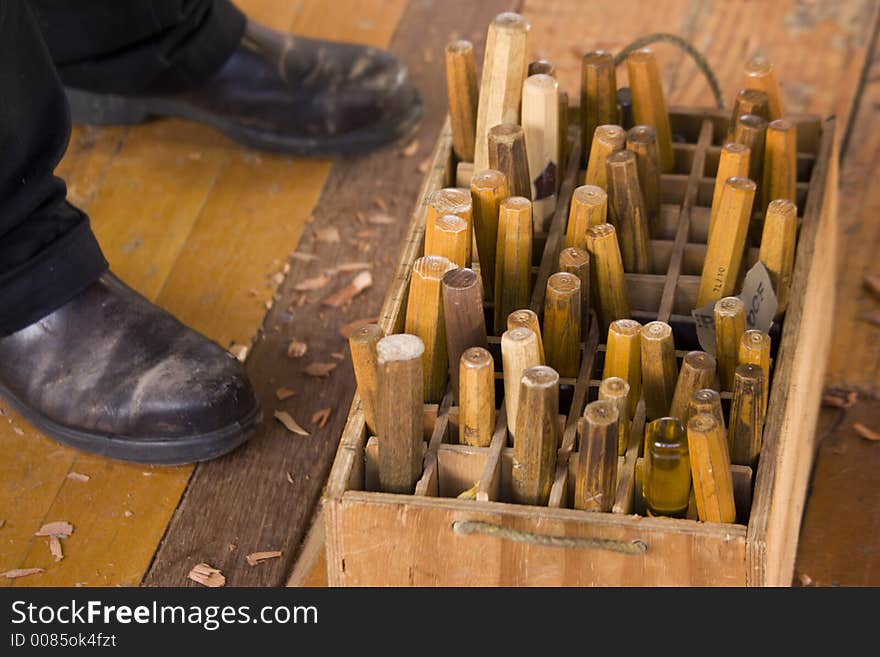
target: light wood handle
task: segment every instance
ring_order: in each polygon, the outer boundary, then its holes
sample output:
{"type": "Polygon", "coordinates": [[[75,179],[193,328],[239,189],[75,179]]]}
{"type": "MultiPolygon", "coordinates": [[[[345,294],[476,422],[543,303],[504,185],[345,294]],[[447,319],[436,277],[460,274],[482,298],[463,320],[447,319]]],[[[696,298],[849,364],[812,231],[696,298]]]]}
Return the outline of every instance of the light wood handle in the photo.
{"type": "Polygon", "coordinates": [[[671,137],[671,128],[657,62],[653,52],[648,48],[643,48],[629,55],[627,62],[628,73],[633,102],[633,113],[636,124],[653,126],[656,131],[660,165],[662,173],[671,173],[674,168],[674,158],[671,137]]]}
{"type": "Polygon", "coordinates": [[[685,355],[678,377],[669,412],[670,416],[679,418],[685,425],[688,421],[688,409],[695,393],[702,389],[711,387],[714,383],[716,375],[716,359],[702,351],[691,351],[685,355]]]}
{"type": "Polygon", "coordinates": [[[705,388],[695,392],[690,401],[688,412],[688,420],[692,417],[699,414],[708,414],[714,417],[722,429],[725,437],[725,449],[727,449],[725,422],[721,402],[721,398],[719,392],[710,388],[705,388]]]}
{"type": "Polygon", "coordinates": [[[617,231],[624,268],[625,272],[638,273],[648,273],[650,269],[649,235],[648,218],[638,174],[637,155],[628,149],[612,153],[606,160],[608,187],[609,222],[613,224],[617,231]]]}
{"type": "Polygon", "coordinates": [[[608,186],[606,163],[607,157],[613,153],[624,148],[626,140],[626,133],[620,126],[607,124],[598,126],[594,133],[585,176],[585,184],[599,187],[606,191],[608,186]]]}
{"type": "Polygon", "coordinates": [[[517,416],[519,405],[520,383],[523,373],[529,368],[540,364],[540,355],[537,336],[533,331],[523,327],[519,327],[506,331],[501,337],[501,349],[502,355],[506,414],[509,434],[514,445],[516,440],[517,416]]]}
{"type": "Polygon", "coordinates": [[[643,326],[640,334],[642,379],[642,394],[645,400],[646,416],[650,421],[669,415],[678,377],[678,369],[675,357],[675,349],[671,325],[664,322],[654,321],[643,326]]]}
{"type": "Polygon", "coordinates": [[[441,296],[441,281],[445,273],[455,267],[448,259],[437,256],[425,256],[414,261],[413,266],[406,312],[405,331],[420,338],[424,344],[423,356],[424,398],[425,403],[437,403],[441,400],[446,386],[448,367],[445,326],[441,296]]]}
{"type": "Polygon", "coordinates": [[[377,399],[378,377],[377,344],[384,337],[384,333],[378,324],[366,324],[356,329],[349,338],[349,344],[357,386],[361,401],[365,421],[370,432],[375,435],[378,429],[377,418],[377,399]]]}
{"type": "Polygon", "coordinates": [[[478,275],[472,269],[458,268],[445,273],[441,281],[449,365],[454,400],[459,400],[459,382],[458,377],[461,354],[470,347],[488,347],[482,300],[482,293],[478,275]]]}
{"type": "Polygon", "coordinates": [[[697,300],[697,308],[710,302],[733,294],[738,279],[744,252],[756,189],[755,183],[751,179],[732,177],[726,180],[714,229],[709,237],[697,300]]]}
{"type": "Polygon", "coordinates": [[[524,131],[521,125],[510,124],[500,124],[491,128],[488,135],[489,155],[489,166],[504,173],[507,179],[508,186],[513,196],[521,196],[530,200],[532,196],[528,160],[526,150],[524,131]]]}
{"type": "Polygon", "coordinates": [[[526,369],[521,376],[515,441],[511,480],[514,501],[521,504],[546,505],[549,499],[550,491],[555,475],[556,455],[560,438],[559,424],[557,420],[559,407],[559,374],[551,368],[539,365],[526,369]]]}
{"type": "Polygon", "coordinates": [[[617,319],[629,318],[630,310],[623,267],[615,229],[612,225],[607,223],[589,228],[587,232],[587,249],[590,255],[591,269],[591,279],[595,281],[596,300],[601,332],[606,332],[610,323],[617,319]]]}
{"type": "Polygon", "coordinates": [[[628,397],[628,417],[634,417],[636,408],[641,395],[642,385],[641,342],[641,333],[642,325],[637,321],[630,319],[620,319],[612,322],[608,328],[604,366],[602,376],[603,380],[616,377],[623,379],[628,383],[630,391],[628,397]]]}
{"type": "Polygon", "coordinates": [[[386,492],[412,494],[422,469],[423,419],[423,368],[424,344],[417,336],[396,333],[381,339],[377,345],[377,353],[379,377],[378,384],[378,468],[380,488],[386,492]]]}
{"type": "Polygon", "coordinates": [[[734,374],[738,364],[740,340],[746,329],[745,304],[739,297],[725,297],[716,302],[714,309],[716,353],[721,390],[732,391],[734,383],[734,374]]]}
{"type": "Polygon", "coordinates": [[[744,68],[743,87],[762,91],[766,93],[769,113],[768,120],[774,120],[783,117],[785,113],[783,107],[780,88],[773,66],[767,58],[762,56],[758,56],[749,60],[744,68]]]}
{"type": "Polygon", "coordinates": [[[454,153],[460,161],[472,162],[474,158],[476,122],[478,98],[473,44],[465,40],[459,40],[448,44],[445,50],[445,65],[447,92],[454,153]]]}
{"type": "Polygon", "coordinates": [[[772,200],[781,199],[796,202],[797,151],[796,128],[795,124],[787,119],[777,119],[767,125],[765,140],[762,193],[762,208],[766,213],[767,207],[772,200]]]}
{"type": "Polygon", "coordinates": [[[574,492],[574,507],[581,510],[601,512],[610,512],[613,506],[617,483],[619,419],[618,411],[614,402],[605,399],[588,403],[578,423],[578,432],[580,437],[578,449],[578,469],[574,492]]]}
{"type": "Polygon", "coordinates": [[[527,76],[530,77],[534,75],[542,74],[554,77],[556,76],[556,67],[551,61],[544,59],[538,59],[529,63],[527,71],[527,76]]]}
{"type": "Polygon", "coordinates": [[[582,59],[580,96],[582,153],[585,158],[591,151],[594,132],[599,125],[619,124],[616,73],[613,56],[610,52],[598,50],[585,53],[582,59]]]}
{"type": "Polygon", "coordinates": [[[748,177],[757,184],[762,183],[767,122],[761,117],[749,114],[738,117],[734,132],[734,141],[746,145],[749,149],[749,172],[748,177]]]}
{"type": "Polygon", "coordinates": [[[718,169],[716,175],[710,214],[708,234],[711,236],[717,215],[720,209],[720,202],[726,181],[731,177],[749,177],[750,150],[747,145],[736,142],[729,142],[721,148],[718,169]]]}
{"type": "Polygon", "coordinates": [[[540,359],[539,364],[546,364],[546,359],[542,335],[539,318],[535,312],[529,309],[519,309],[510,313],[507,318],[507,331],[519,327],[524,327],[534,332],[536,336],[538,344],[540,359]]]}
{"type": "Polygon", "coordinates": [[[472,237],[469,224],[466,220],[456,215],[441,215],[434,220],[431,232],[432,238],[430,247],[426,245],[426,255],[445,257],[458,267],[469,267],[471,263],[471,253],[472,237]]]}
{"type": "Polygon", "coordinates": [[[495,422],[495,402],[494,359],[487,349],[480,347],[471,347],[462,354],[459,367],[460,395],[459,430],[459,443],[480,447],[488,447],[491,443],[495,422]]]}
{"type": "Polygon", "coordinates": [[[736,521],[736,512],[727,442],[722,426],[711,414],[696,414],[687,424],[688,445],[694,492],[699,519],[703,522],[732,523],[736,521]]]}
{"type": "Polygon", "coordinates": [[[424,255],[432,255],[436,251],[434,229],[438,218],[447,215],[455,215],[465,220],[470,227],[472,223],[472,204],[470,194],[464,189],[450,187],[437,190],[429,196],[426,210],[425,227],[424,255]]]}
{"type": "Polygon", "coordinates": [[[630,387],[626,380],[616,376],[603,379],[600,384],[597,398],[613,403],[618,413],[618,423],[617,456],[624,456],[628,447],[630,434],[630,422],[629,403],[630,387]]]}
{"type": "Polygon", "coordinates": [[[764,397],[765,379],[763,370],[759,365],[745,364],[737,367],[735,374],[735,379],[728,431],[728,442],[732,464],[756,467],[762,443],[764,414],[764,397]]]}
{"type": "Polygon", "coordinates": [[[741,336],[738,355],[738,364],[752,364],[761,367],[764,374],[764,388],[763,393],[764,406],[762,412],[766,413],[766,406],[769,393],[770,381],[770,363],[771,341],[769,334],[758,330],[747,330],[741,336]]]}
{"type": "Polygon", "coordinates": [[[655,130],[652,126],[638,125],[628,130],[627,135],[626,148],[637,155],[638,180],[640,184],[649,221],[650,233],[655,236],[659,231],[659,224],[661,216],[661,179],[658,144],[655,130]]]}
{"type": "Polygon", "coordinates": [[[580,281],[581,299],[581,334],[582,338],[588,333],[589,329],[591,283],[590,276],[590,262],[588,253],[584,248],[566,247],[560,252],[558,266],[560,271],[572,274],[578,277],[580,281]]]}
{"type": "Polygon", "coordinates": [[[526,76],[528,51],[527,36],[530,25],[521,15],[510,12],[497,15],[488,29],[478,100],[474,158],[475,172],[489,168],[488,135],[491,127],[504,123],[515,124],[519,123],[522,83],[526,76]]]}
{"type": "Polygon", "coordinates": [[[515,310],[528,307],[531,295],[531,265],[533,236],[531,202],[523,197],[513,196],[504,200],[501,204],[496,253],[496,274],[494,327],[500,327],[508,315],[515,310]]]}
{"type": "Polygon", "coordinates": [[[676,418],[662,418],[649,423],[646,427],[645,440],[646,438],[643,484],[643,495],[648,516],[674,517],[679,518],[685,517],[690,499],[691,483],[691,471],[688,454],[687,436],[682,423],[676,418]]]}
{"type": "Polygon", "coordinates": [[[794,263],[797,229],[797,208],[791,200],[778,199],[769,203],[765,217],[759,255],[759,259],[767,268],[778,300],[777,319],[786,311],[789,302],[794,263]]]}
{"type": "Polygon", "coordinates": [[[550,275],[547,282],[545,300],[543,334],[547,366],[553,367],[562,377],[576,378],[580,369],[581,301],[580,279],[572,274],[561,272],[550,275]]]}
{"type": "Polygon", "coordinates": [[[573,191],[566,235],[565,246],[586,249],[587,235],[587,229],[591,226],[600,225],[606,223],[607,219],[608,197],[606,191],[601,187],[593,185],[584,185],[577,188],[573,191]]]}
{"type": "Polygon", "coordinates": [[[560,169],[559,134],[559,93],[557,81],[549,75],[538,74],[528,77],[523,83],[522,106],[522,126],[524,134],[530,185],[530,195],[533,200],[534,229],[538,232],[546,233],[557,203],[558,177],[561,173],[560,169]]]}
{"type": "Polygon", "coordinates": [[[510,195],[505,175],[497,170],[486,169],[473,176],[470,183],[473,213],[473,226],[484,289],[484,298],[493,300],[495,287],[495,273],[499,215],[501,202],[510,195]]]}

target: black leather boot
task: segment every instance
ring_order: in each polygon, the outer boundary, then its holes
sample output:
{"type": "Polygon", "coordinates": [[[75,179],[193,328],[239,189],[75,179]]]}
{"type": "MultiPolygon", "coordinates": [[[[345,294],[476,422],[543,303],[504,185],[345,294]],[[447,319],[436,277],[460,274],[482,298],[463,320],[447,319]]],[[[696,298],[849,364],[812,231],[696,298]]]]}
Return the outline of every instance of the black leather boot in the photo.
{"type": "Polygon", "coordinates": [[[175,116],[210,124],[234,139],[253,148],[304,155],[358,154],[411,135],[422,116],[422,101],[416,89],[408,82],[405,68],[389,52],[366,46],[310,39],[278,32],[249,21],[242,42],[218,73],[200,87],[178,94],[131,96],[66,89],[74,122],[103,125],[137,123],[152,117],[175,116]]]}
{"type": "Polygon", "coordinates": [[[27,419],[52,438],[82,450],[124,460],[152,464],[181,464],[210,459],[232,450],[249,438],[261,416],[259,403],[240,363],[222,348],[187,327],[125,285],[108,272],[78,296],[38,322],[0,340],[0,394],[27,419]]]}

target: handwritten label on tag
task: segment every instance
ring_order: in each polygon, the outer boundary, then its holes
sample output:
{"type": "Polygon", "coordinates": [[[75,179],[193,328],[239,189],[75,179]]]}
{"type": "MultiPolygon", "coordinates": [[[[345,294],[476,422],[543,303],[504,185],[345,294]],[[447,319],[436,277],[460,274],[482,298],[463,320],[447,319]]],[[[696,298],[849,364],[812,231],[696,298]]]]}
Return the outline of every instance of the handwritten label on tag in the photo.
{"type": "MultiPolygon", "coordinates": [[[[737,296],[744,301],[746,313],[746,328],[769,332],[771,326],[778,307],[778,300],[770,279],[769,273],[763,263],[759,261],[747,273],[744,282],[742,292],[737,296]]],[[[691,314],[696,324],[698,341],[703,349],[712,356],[716,355],[715,345],[714,306],[717,302],[713,301],[700,308],[694,309],[691,314]]]]}

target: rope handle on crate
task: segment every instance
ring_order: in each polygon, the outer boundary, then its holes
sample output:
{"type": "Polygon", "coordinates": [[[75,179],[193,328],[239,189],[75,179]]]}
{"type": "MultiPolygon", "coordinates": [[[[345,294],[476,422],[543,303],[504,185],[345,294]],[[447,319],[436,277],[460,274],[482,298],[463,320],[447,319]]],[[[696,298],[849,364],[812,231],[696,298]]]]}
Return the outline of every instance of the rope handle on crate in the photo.
{"type": "Polygon", "coordinates": [[[562,537],[517,530],[482,521],[455,521],[452,525],[454,533],[462,536],[477,534],[502,538],[516,542],[547,547],[570,548],[584,548],[601,549],[633,556],[645,553],[649,547],[643,540],[635,540],[631,542],[609,539],[578,537],[562,537]]]}
{"type": "Polygon", "coordinates": [[[700,70],[705,76],[715,98],[718,109],[724,110],[723,94],[717,79],[710,65],[700,52],[687,40],[674,34],[666,33],[653,33],[637,39],[629,44],[614,57],[615,66],[620,66],[631,53],[647,45],[657,42],[664,42],[671,43],[677,46],[690,56],[700,70]]]}

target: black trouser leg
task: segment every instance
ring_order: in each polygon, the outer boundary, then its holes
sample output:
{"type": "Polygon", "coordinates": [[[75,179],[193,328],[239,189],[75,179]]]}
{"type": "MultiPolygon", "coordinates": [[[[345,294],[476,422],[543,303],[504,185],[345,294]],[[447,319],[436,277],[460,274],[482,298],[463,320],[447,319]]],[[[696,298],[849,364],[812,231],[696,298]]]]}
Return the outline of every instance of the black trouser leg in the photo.
{"type": "Polygon", "coordinates": [[[68,145],[70,122],[65,96],[38,28],[25,2],[13,0],[0,3],[0,42],[2,49],[0,60],[0,335],[8,335],[40,319],[73,298],[106,270],[107,264],[92,233],[87,216],[66,202],[66,186],[53,172],[68,145]]]}
{"type": "Polygon", "coordinates": [[[121,94],[157,93],[186,90],[206,80],[223,65],[239,44],[245,28],[245,16],[228,0],[29,0],[64,85],[91,91],[121,94]]]}

